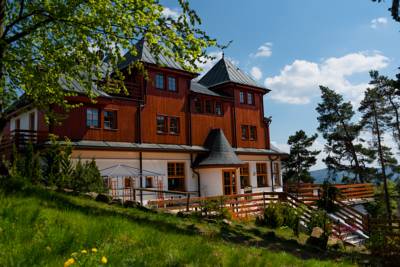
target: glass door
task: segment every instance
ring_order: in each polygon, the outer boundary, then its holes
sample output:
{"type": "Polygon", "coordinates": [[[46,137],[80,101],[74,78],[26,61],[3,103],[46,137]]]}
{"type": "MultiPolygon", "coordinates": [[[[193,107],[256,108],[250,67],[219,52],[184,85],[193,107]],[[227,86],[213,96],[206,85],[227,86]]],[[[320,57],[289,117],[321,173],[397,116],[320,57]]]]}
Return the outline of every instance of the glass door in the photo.
{"type": "Polygon", "coordinates": [[[223,190],[224,195],[230,195],[237,194],[236,172],[236,170],[224,170],[223,173],[223,190]]]}

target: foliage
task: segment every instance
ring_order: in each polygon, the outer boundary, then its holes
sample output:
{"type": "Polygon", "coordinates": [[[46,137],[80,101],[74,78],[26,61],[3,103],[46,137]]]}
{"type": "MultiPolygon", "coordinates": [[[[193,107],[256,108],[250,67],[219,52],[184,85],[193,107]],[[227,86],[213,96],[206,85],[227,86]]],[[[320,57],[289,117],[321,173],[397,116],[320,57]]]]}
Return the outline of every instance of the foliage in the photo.
{"type": "Polygon", "coordinates": [[[380,167],[380,171],[378,174],[378,180],[383,182],[387,218],[390,219],[391,215],[391,211],[390,202],[387,183],[388,183],[389,176],[387,172],[387,168],[391,168],[393,171],[396,169],[397,161],[393,156],[389,147],[384,146],[383,141],[384,132],[388,129],[388,125],[391,121],[391,117],[387,109],[387,105],[385,105],[385,99],[376,80],[377,76],[375,76],[371,73],[372,82],[370,83],[375,86],[373,88],[369,88],[365,91],[364,98],[361,102],[359,109],[362,116],[361,121],[363,128],[370,131],[372,139],[370,143],[370,149],[374,154],[378,156],[378,162],[380,167]]]}
{"type": "MultiPolygon", "coordinates": [[[[76,106],[66,102],[64,97],[76,94],[65,90],[75,81],[83,86],[91,98],[95,96],[93,81],[106,80],[103,90],[111,92],[127,92],[123,83],[124,75],[117,67],[123,60],[123,52],[129,50],[133,56],[138,54],[134,42],[144,37],[156,59],[161,53],[173,59],[189,71],[197,70],[196,63],[210,58],[206,53],[207,47],[216,45],[216,42],[200,29],[201,20],[186,0],[177,0],[180,8],[178,17],[168,15],[164,6],[157,1],[149,0],[133,1],[129,0],[65,1],[24,1],[0,0],[0,132],[6,122],[4,101],[22,90],[26,98],[42,110],[51,112],[49,106],[56,105],[69,108],[76,106]],[[112,82],[117,88],[107,86],[112,82]]],[[[132,66],[140,69],[144,66],[139,62],[135,62],[132,66]]]]}
{"type": "Polygon", "coordinates": [[[221,198],[215,199],[205,200],[201,202],[201,216],[209,217],[213,218],[222,219],[231,219],[231,214],[227,208],[224,205],[225,202],[224,197],[219,197],[221,198]]]}
{"type": "Polygon", "coordinates": [[[267,207],[264,210],[262,221],[258,221],[261,225],[265,225],[269,227],[274,229],[282,226],[286,226],[292,229],[295,235],[298,236],[299,234],[300,219],[302,214],[300,210],[290,206],[286,203],[269,203],[267,207]]]}
{"type": "Polygon", "coordinates": [[[48,147],[47,146],[43,153],[44,169],[43,174],[44,184],[48,186],[67,187],[69,184],[72,172],[71,159],[72,149],[72,145],[68,139],[64,142],[59,142],[56,135],[49,135],[50,143],[48,147]]]}
{"type": "MultiPolygon", "coordinates": [[[[389,7],[390,14],[391,12],[392,17],[395,21],[400,22],[400,18],[399,14],[400,8],[400,0],[392,0],[392,4],[390,8],[389,7]]],[[[374,2],[383,2],[383,0],[371,0],[374,2]]]]}
{"type": "Polygon", "coordinates": [[[290,152],[288,160],[285,163],[285,171],[283,175],[284,181],[299,182],[312,182],[313,180],[309,172],[310,167],[316,163],[316,156],[321,152],[316,150],[309,150],[318,136],[317,134],[310,136],[309,138],[303,130],[299,130],[293,136],[289,136],[288,143],[290,146],[290,152]]]}
{"type": "Polygon", "coordinates": [[[381,258],[388,258],[397,257],[397,260],[400,255],[400,233],[398,232],[395,233],[390,231],[389,228],[376,228],[371,230],[370,237],[367,241],[366,245],[373,255],[377,256],[381,258]]]}
{"type": "Polygon", "coordinates": [[[320,86],[322,100],[316,109],[319,115],[318,117],[319,125],[318,129],[322,134],[323,138],[328,142],[325,146],[325,150],[327,157],[323,160],[327,166],[329,170],[338,171],[345,171],[354,175],[354,181],[358,181],[362,182],[370,180],[372,169],[367,167],[373,160],[373,156],[368,149],[363,146],[359,139],[359,135],[362,128],[359,124],[353,122],[354,111],[351,102],[344,102],[343,96],[328,88],[329,87],[320,86]]]}
{"type": "MultiPolygon", "coordinates": [[[[375,188],[375,192],[374,201],[369,202],[364,204],[364,206],[368,213],[372,218],[386,219],[386,204],[384,196],[384,189],[383,184],[381,184],[376,187],[375,188]]],[[[393,215],[395,215],[397,210],[397,203],[396,198],[391,197],[398,194],[396,191],[396,186],[395,182],[391,181],[388,181],[388,191],[390,198],[390,203],[392,214],[393,215]]]]}
{"type": "Polygon", "coordinates": [[[322,210],[316,210],[312,212],[309,222],[307,224],[307,230],[310,235],[315,227],[320,227],[324,232],[324,236],[329,236],[332,232],[332,225],[326,211],[322,210]]]}
{"type": "Polygon", "coordinates": [[[336,187],[331,184],[327,179],[323,184],[321,189],[321,195],[319,199],[318,199],[316,203],[319,208],[324,210],[329,213],[331,213],[337,211],[338,209],[337,205],[335,204],[335,200],[337,200],[340,195],[340,190],[336,187]]]}
{"type": "Polygon", "coordinates": [[[103,179],[97,167],[95,160],[93,159],[89,162],[87,161],[83,163],[80,158],[79,158],[72,172],[68,187],[76,191],[85,192],[105,192],[106,189],[104,183],[103,179]]]}

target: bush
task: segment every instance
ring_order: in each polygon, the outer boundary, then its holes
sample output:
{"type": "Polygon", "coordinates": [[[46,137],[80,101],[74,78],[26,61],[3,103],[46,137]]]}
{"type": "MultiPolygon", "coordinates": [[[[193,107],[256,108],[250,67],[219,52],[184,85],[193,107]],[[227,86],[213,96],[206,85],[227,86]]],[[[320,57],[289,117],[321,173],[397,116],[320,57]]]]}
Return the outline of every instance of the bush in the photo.
{"type": "Polygon", "coordinates": [[[75,166],[74,170],[72,172],[71,177],[68,183],[68,187],[76,191],[83,192],[93,192],[102,193],[106,191],[103,179],[98,169],[94,159],[89,162],[82,163],[81,159],[79,159],[75,166]]]}
{"type": "MultiPolygon", "coordinates": [[[[270,203],[264,211],[263,224],[271,228],[277,228],[282,226],[286,226],[292,229],[296,237],[299,233],[299,227],[301,215],[301,211],[285,203],[270,203]]],[[[257,219],[256,223],[260,224],[260,219],[257,219]]]]}
{"type": "Polygon", "coordinates": [[[311,233],[315,227],[319,227],[324,230],[324,235],[329,236],[332,232],[332,224],[328,216],[327,215],[326,211],[322,210],[315,210],[311,215],[311,216],[310,220],[307,225],[307,230],[310,235],[311,233]]]}
{"type": "Polygon", "coordinates": [[[335,212],[338,210],[338,206],[335,204],[335,200],[340,196],[340,190],[334,186],[328,181],[325,181],[322,186],[322,194],[320,198],[316,203],[319,208],[325,210],[329,213],[335,212]]]}
{"type": "Polygon", "coordinates": [[[284,220],[284,218],[282,212],[281,204],[277,203],[271,203],[265,208],[264,213],[264,224],[271,228],[277,228],[283,226],[284,220]]]}
{"type": "Polygon", "coordinates": [[[95,200],[99,202],[108,203],[112,202],[111,201],[111,197],[107,195],[103,194],[98,194],[95,200]]]}
{"type": "Polygon", "coordinates": [[[224,200],[223,196],[222,197],[218,199],[214,199],[203,201],[201,203],[201,215],[209,218],[224,219],[230,219],[232,218],[231,214],[228,209],[223,206],[224,200]]]}

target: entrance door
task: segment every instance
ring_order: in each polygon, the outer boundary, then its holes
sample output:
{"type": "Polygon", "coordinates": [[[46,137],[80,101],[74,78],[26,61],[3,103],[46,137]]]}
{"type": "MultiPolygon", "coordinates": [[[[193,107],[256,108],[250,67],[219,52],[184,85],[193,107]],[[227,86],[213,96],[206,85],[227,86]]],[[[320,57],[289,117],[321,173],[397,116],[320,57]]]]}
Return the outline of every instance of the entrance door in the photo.
{"type": "Polygon", "coordinates": [[[237,194],[236,171],[237,170],[223,170],[223,191],[224,195],[230,195],[237,194]]]}

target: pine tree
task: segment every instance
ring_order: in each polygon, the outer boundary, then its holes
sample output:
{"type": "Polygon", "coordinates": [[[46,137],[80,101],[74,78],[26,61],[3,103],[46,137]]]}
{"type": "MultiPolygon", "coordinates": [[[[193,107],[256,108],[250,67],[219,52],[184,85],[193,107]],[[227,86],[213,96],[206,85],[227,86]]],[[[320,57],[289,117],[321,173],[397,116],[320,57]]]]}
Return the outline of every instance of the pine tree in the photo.
{"type": "Polygon", "coordinates": [[[394,159],[390,149],[383,144],[383,136],[391,120],[391,117],[387,110],[385,103],[385,98],[377,87],[372,88],[368,88],[365,93],[364,98],[361,103],[359,109],[362,115],[361,121],[363,128],[370,131],[372,139],[370,143],[370,148],[378,157],[378,161],[381,169],[378,175],[379,180],[383,181],[384,197],[386,209],[386,215],[388,220],[391,221],[391,213],[390,196],[388,190],[388,180],[387,167],[394,168],[398,162],[394,159]]]}
{"type": "Polygon", "coordinates": [[[318,131],[321,131],[323,137],[327,142],[325,149],[328,155],[324,160],[330,172],[345,171],[354,175],[353,180],[363,182],[370,179],[371,169],[366,166],[373,160],[369,151],[361,143],[357,141],[361,130],[361,126],[352,122],[354,114],[352,103],[343,101],[343,97],[327,87],[320,86],[322,102],[318,104],[316,109],[319,114],[318,120],[319,124],[318,131]]]}
{"type": "Polygon", "coordinates": [[[301,182],[312,182],[313,179],[309,172],[310,167],[316,163],[316,156],[321,152],[316,150],[309,150],[318,136],[317,134],[308,137],[304,131],[300,130],[293,135],[289,137],[288,142],[290,146],[290,152],[289,157],[285,164],[285,171],[283,175],[284,180],[287,181],[300,183],[301,182]]]}
{"type": "Polygon", "coordinates": [[[374,86],[379,92],[383,97],[384,103],[386,107],[387,111],[392,117],[388,124],[392,131],[394,140],[396,141],[399,148],[400,148],[400,87],[398,87],[398,83],[396,81],[392,80],[385,76],[379,75],[379,71],[371,71],[370,74],[372,80],[371,80],[370,84],[374,86]]]}

